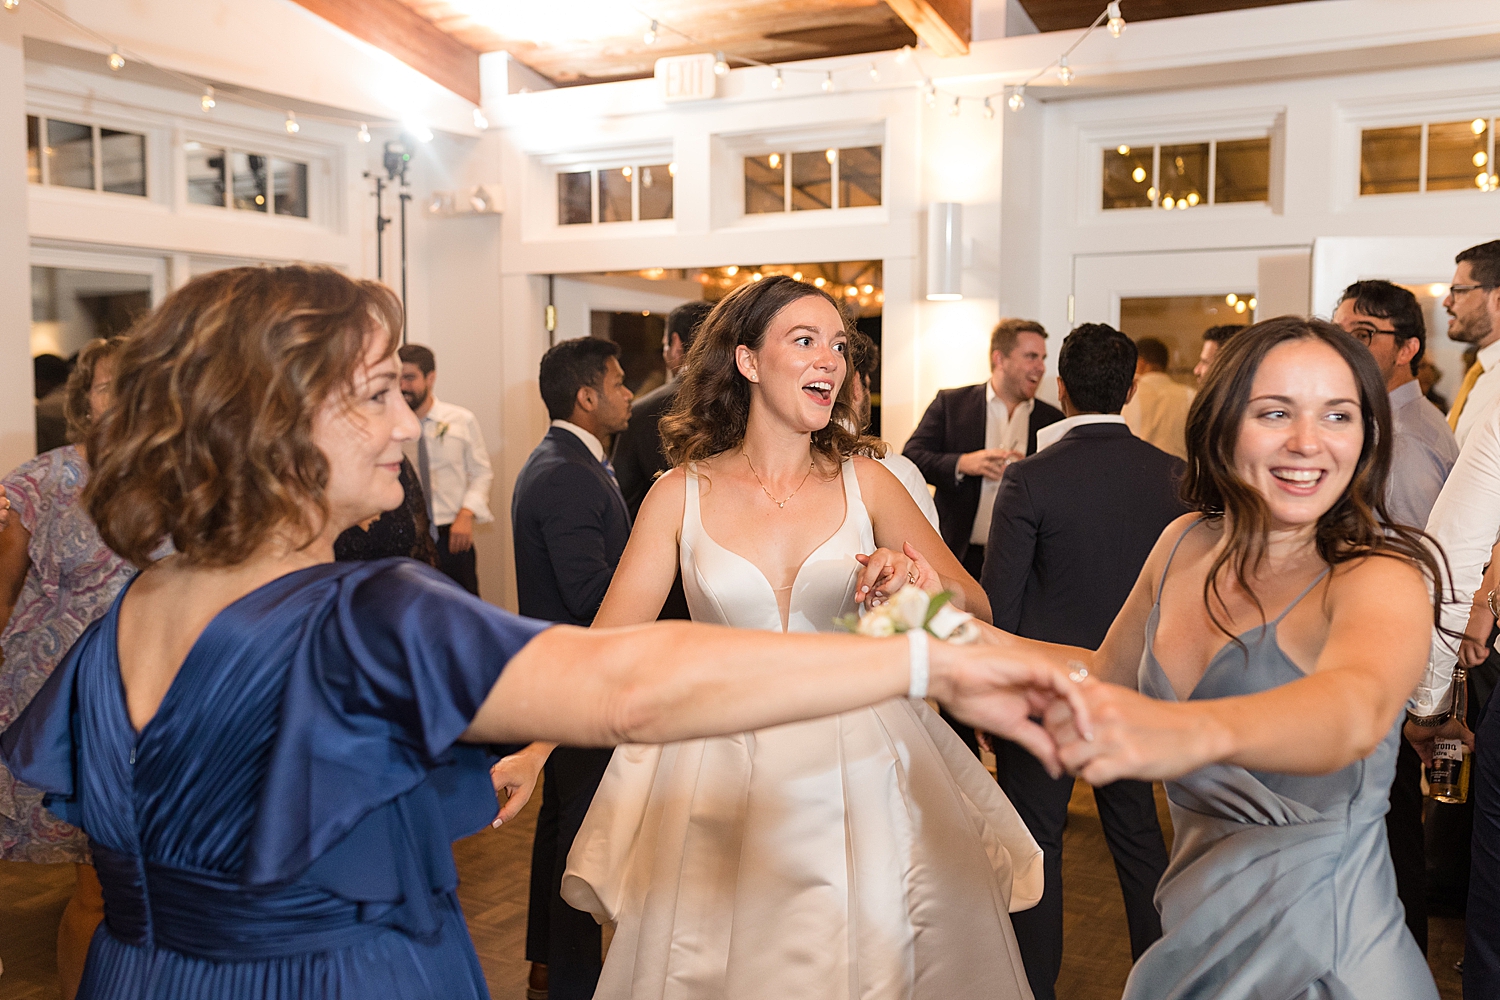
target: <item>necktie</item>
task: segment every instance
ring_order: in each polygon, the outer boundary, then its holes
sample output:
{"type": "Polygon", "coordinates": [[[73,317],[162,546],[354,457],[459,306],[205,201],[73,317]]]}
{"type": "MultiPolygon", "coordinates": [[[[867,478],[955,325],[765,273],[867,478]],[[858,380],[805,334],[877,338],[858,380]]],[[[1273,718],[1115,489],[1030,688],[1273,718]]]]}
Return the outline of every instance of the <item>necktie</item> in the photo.
{"type": "Polygon", "coordinates": [[[434,515],[429,456],[424,424],[422,433],[419,437],[417,449],[418,455],[418,470],[419,480],[423,493],[429,525],[429,534],[433,541],[438,541],[438,531],[434,515]]]}
{"type": "Polygon", "coordinates": [[[1450,428],[1456,431],[1463,408],[1471,391],[1484,370],[1482,364],[1477,360],[1467,371],[1448,416],[1448,421],[1450,428]]]}
{"type": "Polygon", "coordinates": [[[618,487],[618,480],[614,468],[610,459],[607,456],[602,462],[603,467],[612,481],[618,487]]]}

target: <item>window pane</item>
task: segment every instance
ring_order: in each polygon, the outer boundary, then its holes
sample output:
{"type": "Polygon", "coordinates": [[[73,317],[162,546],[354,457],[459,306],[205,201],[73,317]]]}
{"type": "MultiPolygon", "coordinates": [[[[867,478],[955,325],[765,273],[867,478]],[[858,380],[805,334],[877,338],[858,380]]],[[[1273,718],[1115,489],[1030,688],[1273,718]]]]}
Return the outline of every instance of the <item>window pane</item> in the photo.
{"type": "Polygon", "coordinates": [[[587,171],[558,174],[558,225],[588,224],[592,222],[592,173],[587,171]]]}
{"type": "Polygon", "coordinates": [[[1266,138],[1218,142],[1216,152],[1214,200],[1216,204],[1236,202],[1269,202],[1270,138],[1266,138]]]}
{"type": "Polygon", "coordinates": [[[626,167],[599,171],[599,205],[601,222],[632,221],[631,193],[634,168],[626,167]]]}
{"type": "Polygon", "coordinates": [[[839,168],[839,208],[881,205],[881,178],[882,146],[871,146],[838,150],[839,168]]]}
{"type": "Polygon", "coordinates": [[[1365,195],[1400,192],[1413,192],[1419,190],[1421,126],[1364,130],[1361,139],[1360,194],[1365,195]]]}
{"type": "Polygon", "coordinates": [[[779,213],[785,211],[784,173],[785,165],[783,154],[773,153],[766,156],[744,158],[745,200],[745,214],[779,213]]]}
{"type": "Polygon", "coordinates": [[[145,155],[145,136],[138,134],[101,128],[101,158],[103,191],[140,196],[146,196],[145,155]]]}
{"type": "Polygon", "coordinates": [[[232,176],[233,207],[238,209],[263,212],[267,212],[267,158],[257,154],[232,153],[230,157],[230,169],[232,176]]]}
{"type": "Polygon", "coordinates": [[[791,155],[792,179],[792,210],[831,209],[832,179],[832,160],[838,155],[836,150],[795,153],[791,155]]]}
{"type": "Polygon", "coordinates": [[[225,206],[226,177],[225,168],[225,150],[218,148],[205,147],[195,142],[188,142],[185,147],[185,165],[187,181],[187,195],[189,203],[221,207],[225,206]]]}
{"type": "Polygon", "coordinates": [[[1457,122],[1428,124],[1427,190],[1449,190],[1482,188],[1476,181],[1481,175],[1487,178],[1489,173],[1487,147],[1489,122],[1485,119],[1457,122]],[[1475,122],[1481,128],[1477,134],[1474,130],[1475,122]]]}
{"type": "Polygon", "coordinates": [[[669,164],[640,166],[639,215],[640,219],[669,219],[673,217],[673,166],[669,164]]]}
{"type": "Polygon", "coordinates": [[[40,119],[36,116],[27,115],[27,177],[29,183],[41,183],[41,162],[40,119]]]}
{"type": "Polygon", "coordinates": [[[278,215],[308,218],[307,189],[307,167],[306,163],[272,159],[272,179],[274,194],[274,212],[278,215]]]}
{"type": "Polygon", "coordinates": [[[52,120],[47,121],[47,151],[49,181],[51,185],[93,190],[95,186],[94,178],[92,126],[52,120]]]}
{"type": "Polygon", "coordinates": [[[1167,146],[1161,146],[1159,165],[1161,196],[1159,203],[1163,208],[1171,208],[1184,203],[1191,206],[1207,202],[1207,187],[1208,143],[1167,146]]]}
{"type": "Polygon", "coordinates": [[[1134,148],[1122,145],[1103,149],[1102,208],[1106,210],[1127,208],[1150,207],[1150,198],[1153,146],[1134,148]]]}

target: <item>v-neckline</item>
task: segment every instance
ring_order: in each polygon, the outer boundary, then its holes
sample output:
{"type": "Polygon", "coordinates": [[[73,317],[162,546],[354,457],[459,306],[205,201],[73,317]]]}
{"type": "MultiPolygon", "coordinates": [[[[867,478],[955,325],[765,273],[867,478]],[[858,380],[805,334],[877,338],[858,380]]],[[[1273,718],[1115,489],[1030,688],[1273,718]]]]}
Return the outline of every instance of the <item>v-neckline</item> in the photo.
{"type": "Polygon", "coordinates": [[[181,679],[193,664],[206,639],[227,615],[252,598],[296,575],[315,569],[324,568],[337,563],[315,563],[289,572],[266,582],[228,603],[212,616],[200,631],[188,649],[151,717],[138,730],[131,719],[119,648],[119,620],[125,597],[141,574],[136,574],[122,590],[113,610],[110,625],[110,641],[114,649],[115,671],[119,701],[126,729],[133,739],[133,747],[138,747],[148,732],[169,706],[179,688],[181,679]]]}
{"type": "Polygon", "coordinates": [[[750,559],[717,542],[707,530],[702,518],[700,498],[698,510],[699,529],[703,538],[720,550],[750,566],[769,590],[781,627],[781,634],[788,634],[792,608],[792,601],[797,592],[797,586],[803,571],[815,556],[841,535],[849,523],[852,513],[847,480],[841,467],[840,474],[845,510],[842,520],[832,533],[805,556],[795,572],[788,599],[786,618],[781,618],[781,609],[776,590],[762,569],[750,559]]]}

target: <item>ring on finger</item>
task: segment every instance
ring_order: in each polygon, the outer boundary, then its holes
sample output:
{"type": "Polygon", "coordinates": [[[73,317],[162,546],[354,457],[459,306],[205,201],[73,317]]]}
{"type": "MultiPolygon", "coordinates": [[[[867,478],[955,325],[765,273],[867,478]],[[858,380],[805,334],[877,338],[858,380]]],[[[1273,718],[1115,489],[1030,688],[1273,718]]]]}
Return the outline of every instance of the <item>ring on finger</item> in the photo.
{"type": "Polygon", "coordinates": [[[1068,675],[1069,680],[1075,683],[1080,684],[1089,678],[1089,670],[1084,666],[1076,664],[1076,668],[1071,671],[1068,675]]]}

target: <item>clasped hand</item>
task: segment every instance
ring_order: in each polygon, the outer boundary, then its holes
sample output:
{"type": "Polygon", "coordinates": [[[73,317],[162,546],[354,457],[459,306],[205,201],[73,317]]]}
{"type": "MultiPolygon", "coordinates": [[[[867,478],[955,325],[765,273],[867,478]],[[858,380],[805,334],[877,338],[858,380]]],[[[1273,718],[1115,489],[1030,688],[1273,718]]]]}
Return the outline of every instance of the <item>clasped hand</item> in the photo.
{"type": "Polygon", "coordinates": [[[1056,746],[1059,762],[1067,771],[1098,787],[1121,779],[1158,780],[1174,778],[1212,762],[1211,740],[1203,721],[1181,705],[1153,699],[1125,687],[1074,673],[1072,677],[1088,713],[1082,727],[1072,700],[1054,699],[1041,718],[1047,734],[1056,746]]]}

